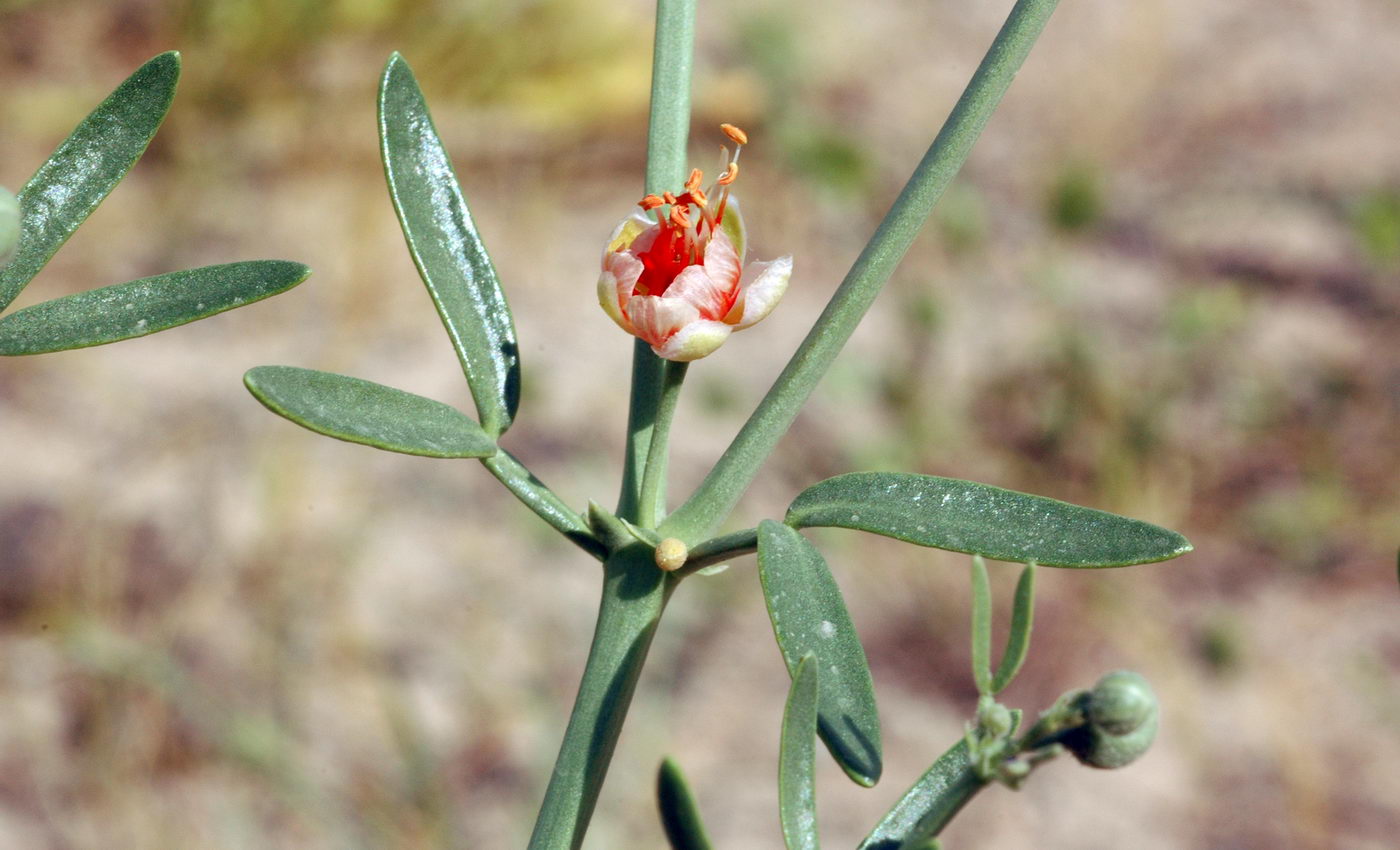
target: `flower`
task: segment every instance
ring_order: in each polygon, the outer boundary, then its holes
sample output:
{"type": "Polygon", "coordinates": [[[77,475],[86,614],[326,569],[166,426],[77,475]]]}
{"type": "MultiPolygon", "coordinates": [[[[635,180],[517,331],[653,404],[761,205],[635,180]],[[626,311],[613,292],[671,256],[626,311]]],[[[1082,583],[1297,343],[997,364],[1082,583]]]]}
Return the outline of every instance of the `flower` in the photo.
{"type": "Polygon", "coordinates": [[[674,361],[693,361],[714,352],[734,330],[744,329],[767,317],[784,293],[791,275],[792,259],[788,255],[773,261],[744,264],[745,240],[742,218],[729,188],[738,173],[737,158],[748,137],[741,129],[727,124],[720,126],[735,145],[733,153],[724,148],[721,173],[708,190],[702,189],[703,172],[693,169],[681,194],[648,195],[639,202],[642,212],[629,215],[615,228],[604,256],[597,290],[602,308],[620,327],[650,344],[657,356],[674,361]]]}

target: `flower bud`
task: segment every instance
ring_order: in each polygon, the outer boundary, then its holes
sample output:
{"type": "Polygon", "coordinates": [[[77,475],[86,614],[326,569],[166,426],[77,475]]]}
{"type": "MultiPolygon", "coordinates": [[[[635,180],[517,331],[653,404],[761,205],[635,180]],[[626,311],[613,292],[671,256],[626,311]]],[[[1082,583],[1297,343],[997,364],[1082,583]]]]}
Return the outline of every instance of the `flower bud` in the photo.
{"type": "Polygon", "coordinates": [[[8,264],[16,252],[18,247],[20,232],[20,212],[18,200],[7,190],[0,186],[0,269],[8,264]]]}
{"type": "Polygon", "coordinates": [[[1086,725],[1065,736],[1063,742],[1081,763],[1098,768],[1111,769],[1126,766],[1147,751],[1155,738],[1158,726],[1158,704],[1151,687],[1141,675],[1127,671],[1119,671],[1103,676],[1085,698],[1086,725]]]}

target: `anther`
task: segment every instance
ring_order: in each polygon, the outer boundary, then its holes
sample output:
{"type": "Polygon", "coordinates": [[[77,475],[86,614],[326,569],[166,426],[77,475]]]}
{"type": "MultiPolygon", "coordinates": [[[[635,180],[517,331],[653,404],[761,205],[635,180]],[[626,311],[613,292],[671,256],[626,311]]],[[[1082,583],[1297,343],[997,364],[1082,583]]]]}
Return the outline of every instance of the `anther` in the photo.
{"type": "Polygon", "coordinates": [[[699,188],[703,179],[703,174],[701,170],[697,168],[691,171],[689,176],[684,185],[687,191],[694,192],[699,188]]]}
{"type": "Polygon", "coordinates": [[[739,145],[744,145],[748,143],[747,134],[740,128],[731,124],[725,123],[720,125],[720,129],[724,132],[726,136],[739,145]]]}
{"type": "Polygon", "coordinates": [[[661,197],[654,194],[648,194],[639,202],[639,206],[645,211],[650,211],[666,203],[661,197]]]}
{"type": "Polygon", "coordinates": [[[732,183],[737,177],[738,171],[738,167],[737,163],[732,161],[728,163],[725,173],[718,178],[716,182],[720,185],[726,186],[732,183]]]}
{"type": "Polygon", "coordinates": [[[671,221],[678,227],[684,229],[690,227],[691,223],[688,212],[688,207],[677,204],[673,206],[670,216],[671,221]]]}
{"type": "Polygon", "coordinates": [[[696,205],[702,208],[706,207],[708,200],[707,196],[703,190],[697,185],[690,189],[688,193],[692,202],[696,205]]]}
{"type": "Polygon", "coordinates": [[[662,195],[663,201],[666,204],[673,205],[677,203],[677,199],[675,195],[668,191],[662,195]]]}

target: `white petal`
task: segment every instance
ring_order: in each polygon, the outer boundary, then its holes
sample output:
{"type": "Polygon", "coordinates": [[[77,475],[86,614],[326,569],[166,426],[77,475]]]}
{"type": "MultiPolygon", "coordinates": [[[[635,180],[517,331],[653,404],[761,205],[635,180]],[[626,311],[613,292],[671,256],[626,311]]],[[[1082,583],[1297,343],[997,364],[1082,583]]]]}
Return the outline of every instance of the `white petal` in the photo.
{"type": "Polygon", "coordinates": [[[611,253],[629,250],[639,253],[650,247],[660,229],[659,225],[652,219],[637,211],[633,211],[616,226],[609,238],[604,257],[611,253]]]}
{"type": "Polygon", "coordinates": [[[699,313],[695,306],[684,300],[660,296],[633,296],[626,303],[624,313],[632,325],[634,334],[655,347],[662,346],[675,334],[688,324],[700,321],[699,313]]]}
{"type": "Polygon", "coordinates": [[[708,273],[723,290],[733,290],[738,287],[741,273],[740,260],[728,235],[721,229],[713,234],[705,249],[703,265],[708,273]]]}
{"type": "Polygon", "coordinates": [[[715,351],[727,339],[731,332],[731,326],[718,321],[698,320],[684,326],[677,332],[662,346],[653,346],[653,352],[664,359],[682,362],[692,361],[706,356],[715,351]]]}
{"type": "Polygon", "coordinates": [[[786,291],[792,271],[792,256],[785,256],[769,262],[755,262],[746,267],[738,299],[723,320],[734,325],[736,330],[749,327],[765,318],[773,309],[786,291]]]}
{"type": "Polygon", "coordinates": [[[632,334],[633,330],[623,313],[623,306],[630,297],[643,270],[643,265],[639,259],[628,253],[609,253],[604,260],[604,269],[598,281],[598,297],[600,305],[611,318],[625,330],[632,334]]]}
{"type": "Polygon", "coordinates": [[[708,273],[708,266],[689,266],[682,271],[665,290],[664,297],[681,299],[695,306],[702,318],[709,320],[719,320],[728,312],[738,294],[738,282],[736,277],[731,286],[723,287],[708,273]]]}

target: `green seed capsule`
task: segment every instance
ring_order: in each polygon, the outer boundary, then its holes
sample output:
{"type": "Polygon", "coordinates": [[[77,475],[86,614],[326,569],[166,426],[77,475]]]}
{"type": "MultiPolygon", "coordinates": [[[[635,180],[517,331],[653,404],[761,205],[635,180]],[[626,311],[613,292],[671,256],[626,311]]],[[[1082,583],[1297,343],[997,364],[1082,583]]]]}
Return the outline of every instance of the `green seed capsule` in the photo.
{"type": "Polygon", "coordinates": [[[1157,700],[1149,684],[1144,677],[1132,671],[1117,671],[1103,676],[1091,692],[1087,707],[1088,718],[1092,724],[1112,735],[1125,735],[1134,731],[1156,714],[1157,700]]]}
{"type": "Polygon", "coordinates": [[[15,254],[18,248],[20,232],[20,212],[18,200],[7,190],[0,186],[0,269],[8,264],[15,254]]]}
{"type": "Polygon", "coordinates": [[[1111,769],[1125,766],[1143,755],[1155,740],[1158,726],[1158,708],[1156,698],[1146,680],[1136,673],[1120,671],[1104,676],[1087,696],[1086,703],[1087,724],[1066,736],[1063,742],[1081,763],[1098,768],[1111,769]]]}

